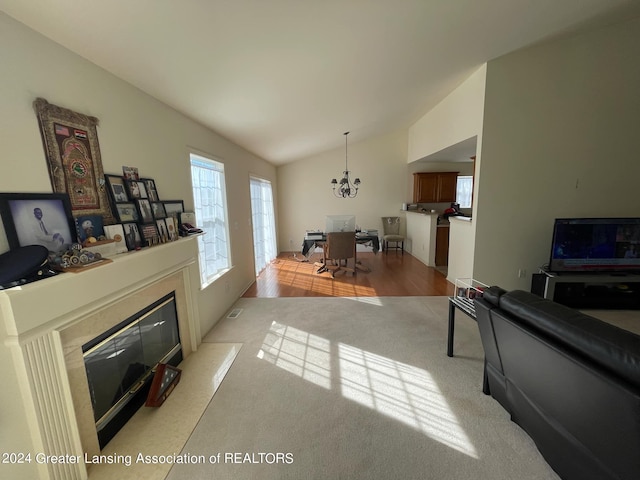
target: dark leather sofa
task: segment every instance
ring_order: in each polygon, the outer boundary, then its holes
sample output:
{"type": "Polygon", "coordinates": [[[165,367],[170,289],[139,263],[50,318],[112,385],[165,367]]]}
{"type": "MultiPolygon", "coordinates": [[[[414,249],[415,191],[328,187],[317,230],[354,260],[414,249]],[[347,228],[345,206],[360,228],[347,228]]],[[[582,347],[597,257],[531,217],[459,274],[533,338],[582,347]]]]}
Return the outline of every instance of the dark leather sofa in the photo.
{"type": "Polygon", "coordinates": [[[640,479],[640,336],[611,325],[575,310],[524,291],[505,291],[497,286],[485,290],[483,297],[475,300],[476,315],[484,351],[490,394],[511,414],[511,419],[527,432],[551,467],[565,480],[640,479]]]}

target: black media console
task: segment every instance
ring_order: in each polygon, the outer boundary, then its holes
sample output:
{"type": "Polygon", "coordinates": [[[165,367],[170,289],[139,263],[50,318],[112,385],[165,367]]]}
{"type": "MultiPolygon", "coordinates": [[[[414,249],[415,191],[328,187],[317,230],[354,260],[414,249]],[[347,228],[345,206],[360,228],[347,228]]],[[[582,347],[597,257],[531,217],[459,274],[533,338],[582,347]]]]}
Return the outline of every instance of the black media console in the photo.
{"type": "Polygon", "coordinates": [[[531,292],[540,296],[573,308],[596,309],[640,309],[640,274],[561,274],[539,273],[532,276],[531,292]]]}

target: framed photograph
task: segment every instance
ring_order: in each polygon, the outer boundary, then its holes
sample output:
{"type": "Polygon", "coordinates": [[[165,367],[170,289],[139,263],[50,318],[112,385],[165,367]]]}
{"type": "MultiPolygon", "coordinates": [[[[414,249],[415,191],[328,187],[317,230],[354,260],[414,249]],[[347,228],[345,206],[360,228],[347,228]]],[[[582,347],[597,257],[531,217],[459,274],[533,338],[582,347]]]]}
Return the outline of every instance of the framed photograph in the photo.
{"type": "Polygon", "coordinates": [[[195,213],[193,212],[184,212],[179,214],[179,220],[180,224],[188,224],[194,227],[196,227],[196,222],[195,213]]]}
{"type": "Polygon", "coordinates": [[[50,177],[54,193],[68,193],[72,215],[101,215],[106,225],[116,223],[110,205],[103,170],[97,134],[97,118],[72,111],[49,103],[44,98],[37,98],[34,104],[41,132],[50,177]]]}
{"type": "Polygon", "coordinates": [[[118,219],[120,223],[133,222],[139,222],[139,215],[136,207],[134,203],[120,203],[116,204],[116,208],[118,219]]]}
{"type": "Polygon", "coordinates": [[[155,219],[159,219],[166,218],[167,215],[164,206],[161,202],[152,202],[151,204],[153,212],[153,215],[155,219]]]}
{"type": "Polygon", "coordinates": [[[137,223],[126,223],[122,225],[124,233],[125,242],[128,250],[134,250],[139,249],[142,245],[142,239],[137,223]]]}
{"type": "Polygon", "coordinates": [[[183,200],[170,200],[168,201],[164,201],[162,202],[164,206],[165,210],[167,216],[179,216],[180,213],[184,212],[184,204],[183,200]]]}
{"type": "Polygon", "coordinates": [[[107,174],[105,177],[112,199],[114,203],[123,202],[128,202],[129,200],[127,189],[124,178],[120,176],[107,174]]]}
{"type": "Polygon", "coordinates": [[[139,180],[139,176],[138,169],[137,167],[122,166],[123,173],[123,177],[128,180],[139,180]]]}
{"type": "Polygon", "coordinates": [[[149,200],[152,202],[158,202],[159,198],[154,180],[149,178],[144,178],[140,179],[144,184],[145,185],[149,200]]]}
{"type": "Polygon", "coordinates": [[[149,245],[153,244],[157,240],[159,236],[158,229],[156,224],[145,224],[140,226],[141,230],[141,234],[144,241],[149,245]]]}
{"type": "Polygon", "coordinates": [[[124,228],[122,224],[118,224],[114,225],[106,226],[104,227],[106,238],[116,241],[116,253],[126,253],[129,249],[126,243],[126,240],[124,232],[124,228]]]}
{"type": "Polygon", "coordinates": [[[157,227],[160,238],[164,241],[168,241],[170,239],[166,221],[166,219],[160,219],[156,220],[156,222],[157,227]]]}
{"type": "Polygon", "coordinates": [[[141,220],[142,223],[152,223],[154,220],[151,205],[148,199],[137,199],[136,203],[141,220]]]}
{"type": "Polygon", "coordinates": [[[130,199],[134,200],[135,199],[143,198],[147,198],[146,189],[143,182],[138,181],[134,180],[127,180],[126,182],[129,195],[130,199]]]}
{"type": "Polygon", "coordinates": [[[36,244],[45,246],[50,252],[57,252],[65,250],[73,243],[77,243],[77,235],[69,197],[66,193],[42,194],[18,193],[0,194],[0,211],[10,249],[36,244]]]}
{"type": "Polygon", "coordinates": [[[172,241],[177,239],[178,237],[178,229],[177,218],[172,216],[168,216],[165,220],[167,228],[167,232],[170,240],[172,241]]]}
{"type": "Polygon", "coordinates": [[[81,216],[76,218],[76,225],[79,243],[85,242],[88,238],[93,237],[97,239],[99,237],[105,235],[102,217],[97,215],[90,216],[81,216]]]}

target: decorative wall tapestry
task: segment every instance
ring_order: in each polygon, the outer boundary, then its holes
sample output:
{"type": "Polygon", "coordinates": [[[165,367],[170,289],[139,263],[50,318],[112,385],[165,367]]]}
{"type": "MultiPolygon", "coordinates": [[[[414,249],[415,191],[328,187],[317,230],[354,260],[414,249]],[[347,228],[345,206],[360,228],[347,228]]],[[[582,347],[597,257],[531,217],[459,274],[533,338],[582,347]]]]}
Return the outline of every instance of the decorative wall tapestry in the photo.
{"type": "Polygon", "coordinates": [[[78,113],[49,103],[44,98],[37,98],[34,103],[41,131],[52,186],[55,193],[69,193],[73,216],[102,215],[105,225],[116,223],[110,207],[100,154],[96,127],[98,123],[98,118],[78,113]]]}

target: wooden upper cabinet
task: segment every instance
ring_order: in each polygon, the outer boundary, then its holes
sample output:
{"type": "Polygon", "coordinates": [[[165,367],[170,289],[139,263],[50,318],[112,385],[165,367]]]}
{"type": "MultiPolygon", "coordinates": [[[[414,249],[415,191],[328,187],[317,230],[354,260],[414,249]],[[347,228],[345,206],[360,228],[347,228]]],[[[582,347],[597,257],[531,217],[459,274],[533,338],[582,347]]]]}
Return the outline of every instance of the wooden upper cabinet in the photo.
{"type": "Polygon", "coordinates": [[[455,202],[458,172],[427,172],[425,173],[414,173],[414,184],[413,203],[448,203],[455,202]]]}

